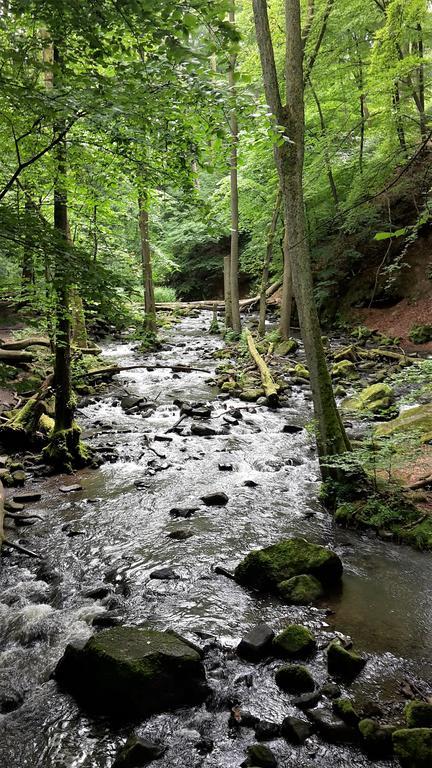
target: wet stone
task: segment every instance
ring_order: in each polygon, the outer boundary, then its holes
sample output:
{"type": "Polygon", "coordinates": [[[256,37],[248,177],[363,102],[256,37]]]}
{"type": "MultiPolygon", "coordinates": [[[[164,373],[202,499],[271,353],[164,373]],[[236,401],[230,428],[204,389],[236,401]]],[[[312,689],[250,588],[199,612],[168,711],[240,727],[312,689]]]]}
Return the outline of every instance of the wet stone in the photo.
{"type": "Polygon", "coordinates": [[[332,682],[327,682],[321,687],[320,692],[325,696],[330,699],[334,699],[340,697],[342,693],[341,688],[336,684],[332,682]]]}
{"type": "Polygon", "coordinates": [[[39,501],[41,498],[41,493],[36,491],[32,492],[31,490],[27,492],[17,493],[13,495],[13,502],[20,503],[24,504],[39,501]]]}
{"type": "Polygon", "coordinates": [[[175,507],[170,509],[169,513],[172,517],[179,518],[188,518],[192,516],[195,512],[199,510],[199,507],[195,506],[193,507],[175,507]]]}
{"type": "Polygon", "coordinates": [[[330,743],[355,743],[358,739],[358,734],[357,730],[339,719],[329,710],[325,709],[312,709],[307,712],[307,716],[316,728],[321,737],[326,741],[330,743]]]}
{"type": "Polygon", "coordinates": [[[111,587],[105,584],[97,584],[84,590],[83,593],[84,597],[95,599],[102,599],[108,596],[112,591],[111,587]]]}
{"type": "Polygon", "coordinates": [[[25,507],[24,504],[16,503],[15,501],[6,499],[4,503],[4,507],[5,511],[14,512],[19,512],[23,511],[25,507]]]}
{"type": "Polygon", "coordinates": [[[166,751],[166,747],[160,744],[138,736],[133,733],[128,739],[126,743],[117,756],[113,764],[112,768],[138,768],[161,758],[166,751]]]}
{"type": "Polygon", "coordinates": [[[291,700],[291,704],[296,707],[303,710],[312,709],[316,707],[322,697],[321,692],[317,691],[318,692],[306,693],[291,700]]]}
{"type": "Polygon", "coordinates": [[[150,574],[150,579],[165,580],[179,580],[180,576],[170,567],[163,567],[165,568],[158,569],[154,571],[150,574]]]}
{"type": "Polygon", "coordinates": [[[227,504],[230,498],[223,492],[214,492],[201,497],[201,499],[205,505],[210,506],[223,506],[227,504]]]}
{"type": "Polygon", "coordinates": [[[25,483],[26,479],[27,476],[25,471],[20,469],[13,472],[12,473],[12,477],[14,486],[17,487],[23,487],[25,483]]]}
{"type": "Polygon", "coordinates": [[[241,656],[253,660],[257,660],[271,653],[271,647],[273,639],[275,635],[272,629],[266,623],[261,623],[249,631],[242,639],[237,647],[237,653],[241,656]]]}
{"type": "Polygon", "coordinates": [[[291,434],[297,434],[304,431],[304,428],[300,426],[292,424],[284,424],[282,428],[282,433],[291,434]]]}
{"type": "Polygon", "coordinates": [[[275,739],[279,737],[281,733],[281,726],[277,723],[270,721],[263,720],[258,722],[255,728],[255,736],[258,741],[270,741],[275,739]]]}
{"type": "Polygon", "coordinates": [[[262,744],[257,744],[247,747],[247,759],[242,765],[246,768],[250,766],[254,768],[275,768],[278,764],[274,753],[267,747],[262,744]]]}
{"type": "Polygon", "coordinates": [[[122,625],[122,618],[117,614],[113,612],[107,611],[107,612],[99,614],[94,617],[91,624],[95,627],[106,629],[112,627],[116,627],[122,625]]]}
{"type": "Polygon", "coordinates": [[[77,483],[78,484],[64,485],[60,486],[59,489],[62,493],[66,493],[65,494],[82,490],[82,486],[81,485],[77,483]]]}
{"type": "Polygon", "coordinates": [[[353,651],[346,650],[338,641],[333,641],[329,646],[327,650],[327,662],[329,675],[348,681],[353,680],[362,670],[366,663],[366,659],[360,656],[353,651]]]}
{"type": "Polygon", "coordinates": [[[247,487],[253,488],[258,487],[259,484],[255,481],[250,479],[244,481],[244,486],[247,487]]]}
{"type": "Polygon", "coordinates": [[[219,471],[232,471],[233,469],[233,465],[229,463],[219,463],[218,466],[219,471]]]}
{"type": "Polygon", "coordinates": [[[275,681],[279,688],[289,693],[295,693],[310,692],[315,689],[315,683],[310,673],[307,668],[301,665],[291,664],[293,665],[284,665],[277,670],[275,676],[275,681]]]}
{"type": "Polygon", "coordinates": [[[314,730],[311,724],[307,721],[296,717],[288,716],[283,720],[281,728],[281,734],[290,744],[300,745],[304,743],[306,739],[312,735],[314,730]]]}
{"type": "Polygon", "coordinates": [[[237,706],[232,707],[228,723],[229,727],[237,727],[254,728],[257,724],[259,722],[259,718],[248,711],[242,708],[238,704],[237,706]]]}
{"type": "Polygon", "coordinates": [[[174,540],[179,541],[184,541],[193,536],[193,532],[181,529],[176,529],[178,530],[171,531],[168,535],[168,537],[174,540]]]}
{"type": "Polygon", "coordinates": [[[203,437],[210,437],[218,435],[218,430],[212,427],[207,426],[199,423],[192,423],[191,427],[190,427],[192,435],[203,437]]]}

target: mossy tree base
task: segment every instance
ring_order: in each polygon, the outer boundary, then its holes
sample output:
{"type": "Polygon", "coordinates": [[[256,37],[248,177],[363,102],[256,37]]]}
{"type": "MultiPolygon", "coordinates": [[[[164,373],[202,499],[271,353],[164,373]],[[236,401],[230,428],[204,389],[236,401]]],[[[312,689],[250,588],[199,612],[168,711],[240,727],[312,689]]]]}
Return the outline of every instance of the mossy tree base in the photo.
{"type": "Polygon", "coordinates": [[[81,431],[77,424],[74,422],[71,428],[61,430],[55,429],[51,435],[48,443],[43,450],[43,456],[45,461],[58,471],[71,472],[75,469],[82,468],[90,463],[91,459],[90,452],[80,439],[81,431]]]}

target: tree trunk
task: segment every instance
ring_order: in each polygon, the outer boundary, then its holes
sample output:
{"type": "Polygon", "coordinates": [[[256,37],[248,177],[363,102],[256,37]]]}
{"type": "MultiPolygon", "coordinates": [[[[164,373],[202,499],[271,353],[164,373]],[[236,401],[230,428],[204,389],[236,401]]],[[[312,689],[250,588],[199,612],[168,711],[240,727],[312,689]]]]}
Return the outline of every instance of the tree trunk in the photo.
{"type": "Polygon", "coordinates": [[[396,130],[402,152],[406,158],[408,157],[408,153],[404,129],[400,112],[400,96],[399,85],[395,81],[393,90],[392,99],[393,110],[395,119],[396,130]]]}
{"type": "Polygon", "coordinates": [[[228,330],[232,328],[232,320],[231,297],[231,257],[229,253],[224,256],[224,298],[225,320],[225,326],[228,330]]]}
{"type": "Polygon", "coordinates": [[[285,80],[287,106],[282,108],[268,17],[266,0],[253,0],[255,26],[262,67],[266,98],[278,124],[285,127],[285,135],[291,140],[276,147],[275,152],[278,173],[283,196],[285,223],[288,239],[294,291],[310,376],[316,424],[316,437],[323,478],[330,472],[324,461],[325,457],[344,452],[350,448],[335,402],[330,376],[327,368],[314,296],[310,257],[306,229],[303,193],[304,130],[303,55],[300,20],[300,0],[285,0],[286,38],[285,80]]]}
{"type": "Polygon", "coordinates": [[[259,300],[259,313],[258,336],[265,336],[265,329],[266,309],[267,305],[266,298],[266,293],[268,286],[270,265],[272,260],[274,239],[281,206],[281,191],[278,190],[271,223],[269,229],[267,240],[266,254],[264,260],[259,300]]]}
{"type": "Polygon", "coordinates": [[[418,99],[417,104],[419,112],[420,130],[422,139],[425,140],[427,136],[427,124],[425,110],[425,89],[424,66],[423,60],[424,56],[423,33],[421,24],[417,23],[418,40],[417,47],[419,56],[421,60],[417,71],[418,89],[418,99]]]}
{"type": "MultiPolygon", "coordinates": [[[[237,155],[238,145],[238,124],[235,99],[236,98],[235,79],[236,56],[235,54],[230,57],[229,76],[229,87],[231,102],[232,100],[230,119],[231,147],[230,165],[231,209],[231,242],[230,265],[231,306],[232,318],[232,327],[234,332],[239,334],[241,331],[241,324],[239,302],[239,287],[238,283],[239,261],[239,216],[238,183],[237,155]]],[[[233,9],[228,16],[231,24],[235,25],[235,12],[233,9]]]]}
{"type": "MultiPolygon", "coordinates": [[[[293,296],[293,289],[292,270],[290,258],[289,239],[289,230],[285,222],[284,230],[283,245],[282,244],[284,264],[282,290],[282,294],[280,310],[280,317],[279,332],[282,339],[285,340],[289,339],[291,331],[291,319],[293,296]]],[[[286,222],[286,211],[283,216],[286,222]]]]}
{"type": "Polygon", "coordinates": [[[88,343],[85,316],[83,302],[76,286],[72,286],[70,289],[69,296],[71,313],[72,335],[72,341],[74,345],[80,349],[85,349],[88,347],[88,343]]]}
{"type": "Polygon", "coordinates": [[[32,209],[31,202],[26,198],[24,207],[25,209],[25,225],[26,231],[24,239],[22,263],[22,298],[27,302],[31,296],[35,282],[35,278],[34,263],[30,233],[28,230],[31,221],[32,209]]]}
{"type": "Polygon", "coordinates": [[[144,307],[145,311],[144,326],[145,330],[151,334],[156,334],[157,330],[156,317],[156,312],[152,271],[151,253],[149,235],[148,194],[140,193],[138,200],[139,214],[139,226],[141,246],[141,256],[144,296],[144,307]]]}
{"type": "Polygon", "coordinates": [[[339,200],[336,186],[331,165],[330,156],[327,143],[327,134],[324,116],[318,95],[314,88],[310,76],[309,78],[309,85],[316,104],[319,117],[321,132],[321,137],[324,141],[324,150],[323,152],[325,164],[331,192],[336,209],[339,204],[339,200]]]}

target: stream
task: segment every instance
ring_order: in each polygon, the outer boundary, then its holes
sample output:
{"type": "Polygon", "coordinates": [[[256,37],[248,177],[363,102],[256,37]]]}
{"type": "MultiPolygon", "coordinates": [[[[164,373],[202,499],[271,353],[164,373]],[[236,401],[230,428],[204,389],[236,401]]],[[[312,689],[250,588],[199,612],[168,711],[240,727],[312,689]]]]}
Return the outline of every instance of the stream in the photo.
{"type": "MultiPolygon", "coordinates": [[[[131,729],[84,717],[71,697],[60,693],[50,675],[71,638],[86,638],[110,621],[162,629],[171,627],[205,648],[207,676],[214,693],[211,704],[155,716],[138,725],[138,733],[161,739],[169,749],[156,765],[162,768],[238,768],[245,757],[245,748],[255,741],[252,729],[228,730],[230,707],[236,703],[262,718],[279,722],[288,714],[299,714],[273,682],[277,660],[255,665],[240,660],[233,651],[246,630],[264,620],[276,631],[289,622],[302,622],[317,634],[320,651],[309,666],[318,684],[326,680],[324,645],[339,632],[352,638],[355,649],[368,655],[366,668],[348,690],[356,701],[402,702],[398,687],[406,677],[427,687],[432,685],[431,601],[432,557],[367,535],[338,529],[317,501],[319,474],[313,440],[305,429],[295,434],[282,433],[283,424],[303,426],[312,419],[310,396],[306,388],[292,387],[286,406],[276,411],[232,398],[223,399],[209,382],[216,364],[212,354],[222,343],[219,337],[208,336],[209,314],[186,318],[170,332],[170,344],[145,359],[150,363],[180,363],[207,369],[208,373],[137,369],[119,374],[102,395],[83,399],[78,416],[88,443],[110,459],[98,469],[69,477],[35,477],[25,488],[40,490],[42,498],[30,508],[44,520],[11,534],[26,546],[45,555],[43,565],[14,553],[0,560],[0,693],[12,691],[23,703],[11,713],[0,715],[0,765],[6,768],[109,768],[131,729]],[[275,598],[250,593],[213,569],[219,564],[231,571],[246,552],[286,537],[299,535],[334,548],[344,562],[343,590],[319,607],[288,607],[275,598]],[[192,419],[215,428],[219,434],[206,438],[190,434],[191,418],[185,419],[175,432],[165,434],[181,417],[175,401],[212,403],[211,419],[192,419]],[[199,497],[214,491],[224,491],[230,499],[224,507],[204,507],[199,497]],[[119,402],[126,394],[148,399],[145,408],[128,414],[119,402]],[[152,571],[169,566],[179,578],[168,580],[149,578],[152,571]],[[188,519],[172,517],[171,508],[198,507],[188,519]],[[61,484],[81,483],[81,491],[61,493],[61,484]],[[168,536],[181,528],[193,535],[182,541],[168,536]],[[205,755],[203,740],[214,747],[205,755]],[[239,407],[235,418],[223,418],[239,407]]],[[[374,764],[355,747],[325,744],[314,736],[301,747],[290,746],[281,739],[269,743],[282,768],[359,768],[374,764]]],[[[121,364],[132,364],[143,359],[130,343],[114,341],[103,344],[104,356],[121,364]]]]}

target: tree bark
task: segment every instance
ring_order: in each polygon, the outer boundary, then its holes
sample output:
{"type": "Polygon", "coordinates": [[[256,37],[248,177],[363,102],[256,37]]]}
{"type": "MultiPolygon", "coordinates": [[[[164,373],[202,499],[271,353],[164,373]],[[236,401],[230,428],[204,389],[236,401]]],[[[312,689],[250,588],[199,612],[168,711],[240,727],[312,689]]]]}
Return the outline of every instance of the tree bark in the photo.
{"type": "MultiPolygon", "coordinates": [[[[239,286],[238,282],[239,262],[239,214],[237,157],[238,151],[238,123],[235,100],[236,96],[235,81],[236,55],[230,55],[230,61],[228,77],[230,96],[232,102],[230,118],[231,148],[230,164],[231,212],[231,242],[230,265],[231,308],[232,318],[232,327],[234,332],[239,334],[241,330],[241,324],[239,304],[239,286]]],[[[230,23],[235,25],[235,10],[229,12],[230,23]]]]}
{"type": "MultiPolygon", "coordinates": [[[[280,310],[280,317],[279,332],[282,339],[286,340],[290,337],[291,329],[291,317],[293,297],[293,290],[292,271],[290,259],[289,240],[289,231],[285,222],[284,229],[283,245],[282,243],[284,264],[282,290],[282,294],[280,310]]],[[[286,213],[284,210],[284,219],[286,223],[286,213]]]]}
{"type": "Polygon", "coordinates": [[[266,309],[267,305],[266,298],[266,292],[268,288],[269,272],[273,254],[273,246],[276,229],[280,213],[281,203],[281,191],[278,190],[271,223],[269,229],[267,240],[267,244],[263,267],[259,300],[259,316],[258,333],[261,337],[265,335],[265,329],[266,309]]]}
{"type": "Polygon", "coordinates": [[[154,290],[149,232],[148,196],[145,192],[141,192],[138,199],[139,217],[139,226],[141,246],[141,259],[144,294],[144,308],[145,312],[144,325],[145,330],[152,334],[156,334],[157,330],[154,290]]]}
{"type": "Polygon", "coordinates": [[[323,478],[330,474],[324,458],[344,452],[350,448],[336,405],[329,373],[327,368],[314,296],[312,275],[306,229],[302,179],[304,155],[304,101],[303,50],[301,33],[299,0],[285,0],[286,46],[285,63],[286,107],[282,106],[269,24],[266,0],[253,0],[255,25],[267,102],[278,124],[285,127],[284,135],[290,140],[275,148],[276,163],[283,196],[285,223],[288,239],[294,291],[310,377],[316,425],[316,437],[323,478]]]}

